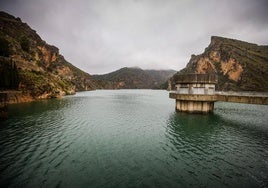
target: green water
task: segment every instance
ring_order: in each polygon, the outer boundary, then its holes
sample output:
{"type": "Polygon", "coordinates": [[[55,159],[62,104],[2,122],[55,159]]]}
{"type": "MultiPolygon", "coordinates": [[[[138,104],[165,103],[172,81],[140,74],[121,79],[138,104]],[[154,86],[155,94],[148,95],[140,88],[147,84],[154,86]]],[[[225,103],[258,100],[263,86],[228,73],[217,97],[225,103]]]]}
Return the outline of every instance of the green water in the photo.
{"type": "Polygon", "coordinates": [[[50,100],[9,106],[9,119],[1,123],[0,130],[0,187],[157,187],[268,187],[268,106],[227,103],[216,103],[214,113],[209,115],[177,114],[174,109],[175,105],[174,100],[168,98],[168,92],[164,91],[144,90],[117,90],[113,91],[99,90],[100,91],[83,92],[60,99],[50,100]]]}

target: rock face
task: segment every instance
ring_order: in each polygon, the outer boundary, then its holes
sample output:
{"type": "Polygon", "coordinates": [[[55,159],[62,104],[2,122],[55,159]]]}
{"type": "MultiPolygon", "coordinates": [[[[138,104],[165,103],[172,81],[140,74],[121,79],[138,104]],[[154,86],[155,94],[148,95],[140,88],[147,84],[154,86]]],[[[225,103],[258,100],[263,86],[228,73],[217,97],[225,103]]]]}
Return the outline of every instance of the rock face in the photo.
{"type": "Polygon", "coordinates": [[[197,55],[192,55],[190,60],[186,67],[176,74],[195,73],[214,73],[218,74],[218,84],[216,88],[218,90],[229,91],[227,90],[238,91],[251,91],[268,92],[268,86],[267,82],[268,78],[268,46],[261,46],[237,40],[220,37],[212,36],[210,45],[205,49],[204,53],[197,55]]]}
{"type": "Polygon", "coordinates": [[[72,94],[76,91],[89,90],[95,89],[100,86],[94,81],[93,81],[90,75],[73,66],[73,65],[66,61],[63,56],[59,54],[59,49],[56,47],[48,44],[40,38],[40,36],[25,23],[20,20],[20,18],[16,18],[4,12],[0,12],[0,73],[1,77],[0,86],[0,90],[6,90],[15,89],[21,92],[11,100],[8,102],[24,102],[38,99],[59,97],[68,94],[72,94]]]}
{"type": "Polygon", "coordinates": [[[93,78],[98,81],[103,83],[102,87],[108,89],[160,89],[162,84],[168,80],[176,71],[172,70],[145,70],[138,68],[131,68],[125,67],[123,68],[118,70],[107,74],[101,75],[93,75],[93,78]]]}

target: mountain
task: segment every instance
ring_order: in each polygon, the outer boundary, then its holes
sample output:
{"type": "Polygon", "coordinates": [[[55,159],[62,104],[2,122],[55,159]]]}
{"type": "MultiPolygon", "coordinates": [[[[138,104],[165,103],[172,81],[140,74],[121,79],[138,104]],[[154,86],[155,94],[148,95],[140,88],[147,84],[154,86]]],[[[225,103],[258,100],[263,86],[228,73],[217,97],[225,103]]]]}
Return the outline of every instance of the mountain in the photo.
{"type": "Polygon", "coordinates": [[[91,90],[100,87],[97,82],[95,82],[89,74],[77,68],[65,60],[63,56],[59,53],[59,49],[56,47],[48,44],[43,40],[42,40],[38,34],[25,23],[22,22],[20,18],[17,18],[4,12],[0,12],[0,73],[1,77],[0,82],[0,90],[19,90],[20,92],[15,96],[10,96],[9,102],[19,102],[30,101],[38,99],[59,97],[63,95],[76,93],[76,91],[91,90]]]}
{"type": "Polygon", "coordinates": [[[249,91],[268,92],[268,86],[267,82],[268,78],[268,46],[263,46],[242,41],[220,37],[212,36],[211,38],[211,42],[202,54],[198,55],[192,55],[190,60],[186,67],[180,71],[175,74],[196,73],[216,73],[218,76],[218,84],[216,88],[217,90],[226,91],[230,90],[233,91],[249,91]]]}
{"type": "Polygon", "coordinates": [[[103,83],[102,87],[109,89],[159,89],[161,85],[169,79],[176,71],[172,70],[145,70],[135,67],[131,68],[125,67],[115,71],[107,74],[101,75],[92,75],[93,79],[100,81],[104,82],[103,83]]]}

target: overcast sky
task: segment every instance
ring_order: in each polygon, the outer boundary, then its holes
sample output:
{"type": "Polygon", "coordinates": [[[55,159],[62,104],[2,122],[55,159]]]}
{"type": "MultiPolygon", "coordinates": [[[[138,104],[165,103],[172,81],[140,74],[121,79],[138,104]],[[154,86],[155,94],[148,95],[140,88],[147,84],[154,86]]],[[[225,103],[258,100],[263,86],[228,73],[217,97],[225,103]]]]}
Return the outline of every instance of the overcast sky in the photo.
{"type": "Polygon", "coordinates": [[[0,9],[20,18],[36,31],[47,43],[57,46],[64,57],[74,65],[91,74],[100,73],[106,73],[124,67],[128,67],[137,66],[146,69],[172,69],[179,70],[185,67],[190,58],[191,54],[201,54],[209,44],[211,35],[221,36],[238,39],[259,44],[268,44],[268,0],[163,0],[51,0],[0,0],[0,9]]]}

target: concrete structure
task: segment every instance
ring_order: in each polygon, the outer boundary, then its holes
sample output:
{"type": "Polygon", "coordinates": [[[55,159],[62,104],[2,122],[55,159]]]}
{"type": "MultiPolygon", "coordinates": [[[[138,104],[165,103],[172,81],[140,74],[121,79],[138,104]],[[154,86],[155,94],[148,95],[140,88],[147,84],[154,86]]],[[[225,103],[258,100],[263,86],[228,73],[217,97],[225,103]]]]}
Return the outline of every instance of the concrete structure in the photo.
{"type": "Polygon", "coordinates": [[[178,75],[175,77],[176,85],[176,97],[174,93],[171,97],[176,99],[176,110],[178,111],[196,113],[205,113],[212,112],[214,107],[214,103],[216,100],[214,93],[215,95],[215,85],[217,82],[217,76],[213,74],[189,74],[185,75],[178,75]]]}
{"type": "Polygon", "coordinates": [[[214,74],[189,74],[185,75],[175,75],[177,93],[182,94],[188,94],[207,95],[213,95],[215,92],[215,85],[217,82],[217,76],[214,74]]]}
{"type": "Polygon", "coordinates": [[[218,101],[231,102],[243,103],[268,105],[268,94],[266,93],[230,92],[215,92],[215,85],[217,82],[217,76],[213,74],[189,74],[185,75],[178,75],[175,77],[176,85],[176,91],[169,94],[170,98],[176,99],[176,111],[195,113],[205,113],[212,112],[214,108],[214,102],[218,101]]]}
{"type": "Polygon", "coordinates": [[[260,93],[250,92],[252,93],[246,92],[216,92],[215,94],[217,101],[229,102],[240,103],[255,104],[264,105],[268,105],[268,93],[260,93]]]}

